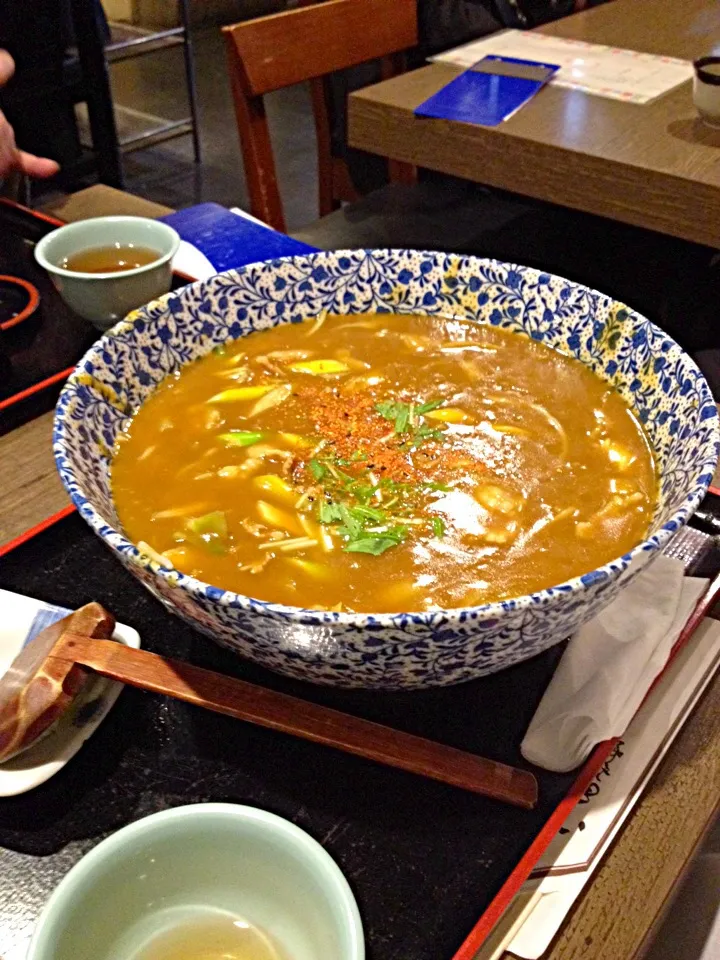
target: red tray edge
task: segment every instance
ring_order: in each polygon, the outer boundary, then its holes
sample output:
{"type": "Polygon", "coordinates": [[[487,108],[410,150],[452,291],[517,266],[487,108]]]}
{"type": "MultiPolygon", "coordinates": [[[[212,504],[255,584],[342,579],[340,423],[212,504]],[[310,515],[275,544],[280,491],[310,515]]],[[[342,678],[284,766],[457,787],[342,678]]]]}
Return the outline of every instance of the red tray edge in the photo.
{"type": "MultiPolygon", "coordinates": [[[[599,743],[579,773],[577,778],[566,795],[549,818],[535,839],[451,960],[472,960],[514,898],[530,875],[533,869],[564,822],[585,793],[594,778],[622,740],[619,736],[599,743]]],[[[708,591],[700,597],[687,622],[671,651],[665,666],[650,686],[638,710],[642,707],[661,680],[680,652],[692,638],[697,627],[710,612],[715,602],[707,597],[713,593],[711,579],[708,591]]],[[[719,489],[710,486],[710,492],[720,496],[719,489]]]]}
{"type": "Polygon", "coordinates": [[[452,960],[472,960],[527,879],[554,837],[584,794],[619,742],[619,737],[598,744],[568,792],[547,821],[503,885],[454,955],[452,960]]]}
{"type": "Polygon", "coordinates": [[[53,525],[76,511],[75,505],[69,503],[60,510],[44,519],[35,525],[4,544],[0,544],[0,558],[6,555],[41,533],[53,525]]]}

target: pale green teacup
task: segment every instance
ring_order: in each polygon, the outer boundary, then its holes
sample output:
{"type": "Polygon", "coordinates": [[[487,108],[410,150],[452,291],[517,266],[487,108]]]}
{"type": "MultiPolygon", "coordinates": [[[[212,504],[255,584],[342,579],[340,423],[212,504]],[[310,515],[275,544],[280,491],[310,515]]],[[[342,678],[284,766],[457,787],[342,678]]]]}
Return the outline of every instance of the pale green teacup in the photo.
{"type": "Polygon", "coordinates": [[[57,290],[70,308],[102,330],[106,330],[132,310],[170,291],[172,273],[171,262],[181,242],[175,230],[161,222],[146,218],[130,216],[106,216],[81,221],[63,226],[45,236],[35,247],[35,256],[38,263],[48,271],[57,290]],[[150,263],[120,272],[82,272],[62,267],[63,260],[83,251],[115,245],[131,245],[157,251],[157,258],[150,263]]]}
{"type": "Polygon", "coordinates": [[[222,913],[257,928],[277,950],[278,960],[365,960],[361,920],[351,890],[337,865],[319,844],[291,822],[253,807],[215,803],[179,807],[157,813],[121,829],[92,849],[62,880],[40,915],[26,960],[132,960],[168,928],[222,913]]]}

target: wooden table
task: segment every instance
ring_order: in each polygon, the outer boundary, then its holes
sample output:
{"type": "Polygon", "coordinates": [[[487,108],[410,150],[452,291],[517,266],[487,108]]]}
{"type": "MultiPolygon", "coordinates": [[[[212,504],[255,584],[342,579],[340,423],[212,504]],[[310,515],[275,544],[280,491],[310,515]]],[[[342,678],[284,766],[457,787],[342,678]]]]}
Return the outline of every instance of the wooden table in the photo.
{"type": "MultiPolygon", "coordinates": [[[[648,790],[561,931],[546,960],[629,960],[638,956],[668,901],[692,854],[720,807],[720,675],[713,683],[657,771],[648,790]]],[[[0,544],[67,505],[66,495],[56,476],[50,444],[52,414],[48,414],[0,439],[0,544]]],[[[69,221],[109,212],[160,215],[168,210],[102,186],[79,193],[52,211],[69,221]]]]}
{"type": "MultiPolygon", "coordinates": [[[[508,121],[495,128],[416,117],[412,111],[461,71],[449,64],[434,64],[352,94],[349,112],[349,142],[355,147],[423,167],[715,247],[720,247],[720,132],[700,123],[692,103],[691,82],[682,85],[650,104],[638,105],[588,95],[578,91],[549,86],[508,121]]],[[[720,5],[714,0],[618,0],[541,28],[544,33],[688,59],[720,51],[720,5]]]]}

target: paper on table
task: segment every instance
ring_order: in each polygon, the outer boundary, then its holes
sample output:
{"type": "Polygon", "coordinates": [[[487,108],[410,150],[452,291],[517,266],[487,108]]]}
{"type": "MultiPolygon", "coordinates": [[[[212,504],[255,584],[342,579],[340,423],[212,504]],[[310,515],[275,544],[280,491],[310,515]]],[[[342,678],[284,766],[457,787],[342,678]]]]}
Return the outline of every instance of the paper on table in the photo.
{"type": "Polygon", "coordinates": [[[476,960],[498,960],[508,951],[527,960],[535,960],[543,955],[574,903],[637,802],[649,780],[720,666],[720,623],[706,618],[695,635],[678,655],[632,721],[616,751],[608,760],[566,821],[509,908],[507,921],[498,925],[496,935],[490,937],[477,954],[476,960]]]}
{"type": "Polygon", "coordinates": [[[673,646],[707,582],[702,579],[683,577],[683,561],[661,555],[629,584],[612,603],[573,637],[533,718],[521,746],[523,757],[545,768],[562,772],[573,769],[586,759],[597,743],[623,734],[654,680],[664,667],[673,646]]]}
{"type": "Polygon", "coordinates": [[[456,64],[468,68],[488,54],[554,63],[559,65],[560,69],[551,81],[551,85],[573,88],[604,97],[640,104],[648,103],[682,83],[692,78],[693,68],[690,62],[670,57],[658,56],[532,32],[509,30],[489,36],[435,56],[434,60],[456,64]]]}

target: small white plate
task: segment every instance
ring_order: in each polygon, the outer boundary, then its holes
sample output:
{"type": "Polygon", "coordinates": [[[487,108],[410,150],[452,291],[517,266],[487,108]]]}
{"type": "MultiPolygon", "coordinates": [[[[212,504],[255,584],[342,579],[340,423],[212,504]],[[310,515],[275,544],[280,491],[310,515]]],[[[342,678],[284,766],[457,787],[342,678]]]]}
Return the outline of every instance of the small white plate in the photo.
{"type": "MultiPolygon", "coordinates": [[[[0,765],[0,797],[14,796],[28,791],[42,784],[60,770],[78,751],[99,725],[117,699],[123,684],[98,677],[58,723],[38,743],[0,765]]],[[[0,608],[2,615],[0,622],[0,677],[5,673],[24,645],[42,629],[72,612],[28,597],[0,589],[0,608]]],[[[118,623],[112,639],[131,647],[140,648],[140,638],[135,629],[118,623]]]]}

